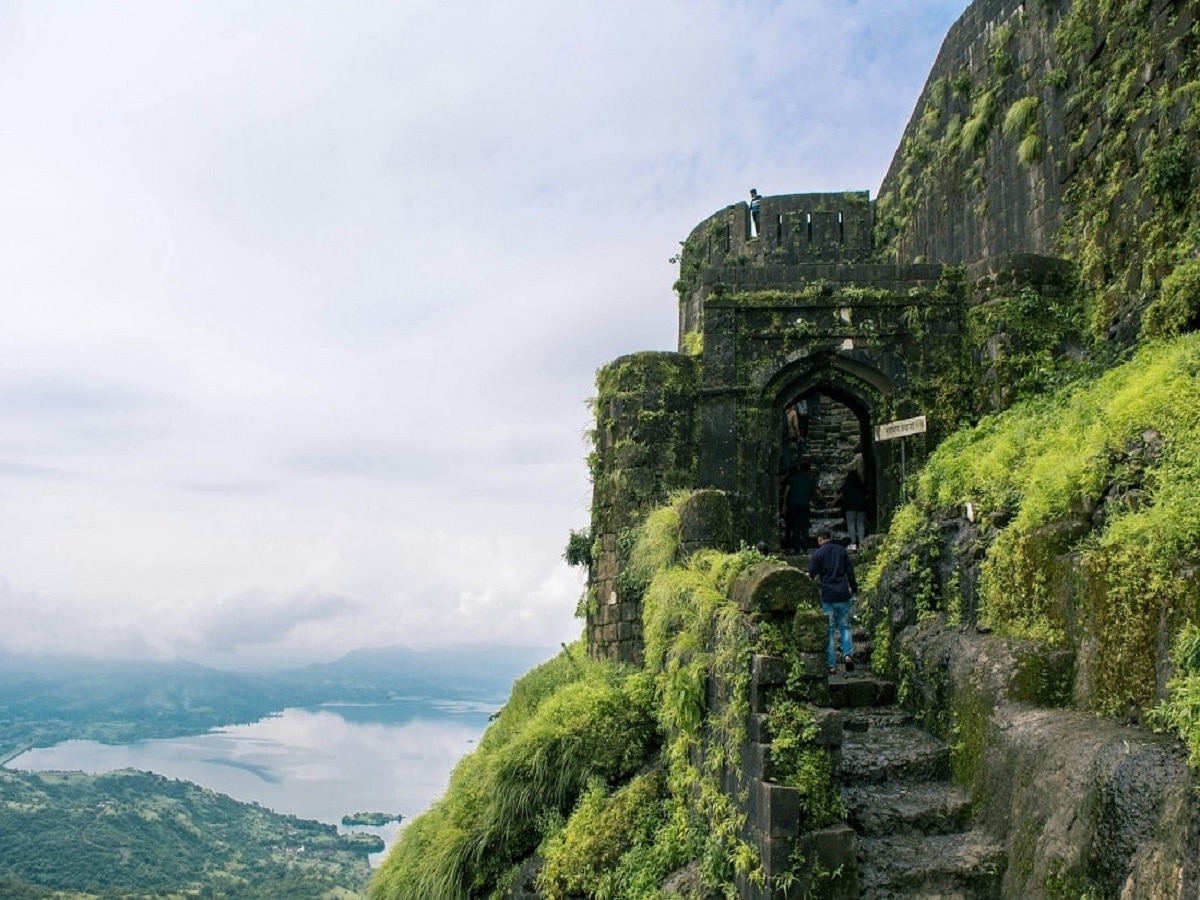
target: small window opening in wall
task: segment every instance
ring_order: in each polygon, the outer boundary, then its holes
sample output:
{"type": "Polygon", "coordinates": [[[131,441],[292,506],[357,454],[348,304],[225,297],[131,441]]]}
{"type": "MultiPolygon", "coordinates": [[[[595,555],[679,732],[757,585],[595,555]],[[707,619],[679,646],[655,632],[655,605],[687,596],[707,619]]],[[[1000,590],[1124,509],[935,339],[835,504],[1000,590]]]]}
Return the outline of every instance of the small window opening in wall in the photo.
{"type": "Polygon", "coordinates": [[[776,243],[782,243],[783,237],[783,215],[776,215],[776,243]]]}
{"type": "Polygon", "coordinates": [[[813,237],[813,229],[812,216],[811,212],[805,214],[807,238],[808,243],[812,243],[813,237]]]}
{"type": "Polygon", "coordinates": [[[840,210],[837,215],[839,238],[839,243],[844,243],[844,225],[843,214],[840,210]]]}

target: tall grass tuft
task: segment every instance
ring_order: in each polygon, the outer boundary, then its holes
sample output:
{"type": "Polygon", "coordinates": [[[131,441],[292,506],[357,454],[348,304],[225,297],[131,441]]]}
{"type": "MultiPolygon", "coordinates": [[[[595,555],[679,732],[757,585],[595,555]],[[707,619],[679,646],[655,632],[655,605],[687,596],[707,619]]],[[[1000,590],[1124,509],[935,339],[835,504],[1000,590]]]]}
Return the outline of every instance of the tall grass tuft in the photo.
{"type": "Polygon", "coordinates": [[[1006,136],[1023,135],[1034,126],[1039,102],[1038,97],[1030,95],[1016,100],[1009,108],[1005,115],[1002,126],[1002,131],[1006,136]]]}

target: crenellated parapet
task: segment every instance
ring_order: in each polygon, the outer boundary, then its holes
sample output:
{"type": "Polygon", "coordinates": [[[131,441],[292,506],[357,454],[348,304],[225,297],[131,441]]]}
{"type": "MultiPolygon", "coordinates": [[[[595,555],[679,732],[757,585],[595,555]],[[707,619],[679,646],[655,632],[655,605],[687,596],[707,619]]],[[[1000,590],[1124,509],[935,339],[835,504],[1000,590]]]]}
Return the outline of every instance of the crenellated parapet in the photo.
{"type": "Polygon", "coordinates": [[[839,193],[802,193],[762,197],[757,227],[747,202],[731,204],[698,224],[685,241],[680,267],[686,273],[711,267],[826,262],[868,262],[872,255],[873,208],[867,191],[848,191],[839,193]]]}

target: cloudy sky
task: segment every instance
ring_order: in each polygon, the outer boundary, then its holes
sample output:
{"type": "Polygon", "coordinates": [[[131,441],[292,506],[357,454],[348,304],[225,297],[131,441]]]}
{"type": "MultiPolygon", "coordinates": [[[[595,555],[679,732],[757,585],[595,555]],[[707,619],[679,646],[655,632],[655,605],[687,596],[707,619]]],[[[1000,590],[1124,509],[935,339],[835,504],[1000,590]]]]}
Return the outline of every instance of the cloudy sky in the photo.
{"type": "Polygon", "coordinates": [[[435,0],[124,2],[6,0],[0,17],[0,650],[187,659],[249,667],[330,658],[357,646],[475,642],[554,645],[577,636],[581,575],[560,561],[568,531],[588,524],[587,406],[597,367],[628,351],[675,348],[674,251],[696,222],[746,194],[877,188],[942,39],[966,0],[516,0],[488,3],[435,0]]]}

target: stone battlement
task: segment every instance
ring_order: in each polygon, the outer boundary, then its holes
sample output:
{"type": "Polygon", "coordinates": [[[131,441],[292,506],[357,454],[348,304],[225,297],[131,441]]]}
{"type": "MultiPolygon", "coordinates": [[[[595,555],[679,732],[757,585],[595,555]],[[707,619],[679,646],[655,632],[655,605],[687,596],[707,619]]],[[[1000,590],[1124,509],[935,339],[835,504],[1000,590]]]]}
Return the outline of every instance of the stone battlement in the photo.
{"type": "Polygon", "coordinates": [[[683,265],[717,266],[768,262],[777,263],[869,261],[872,251],[873,210],[867,191],[849,191],[841,193],[807,193],[762,197],[758,230],[754,229],[748,202],[731,204],[703,221],[694,228],[684,245],[683,265]]]}

